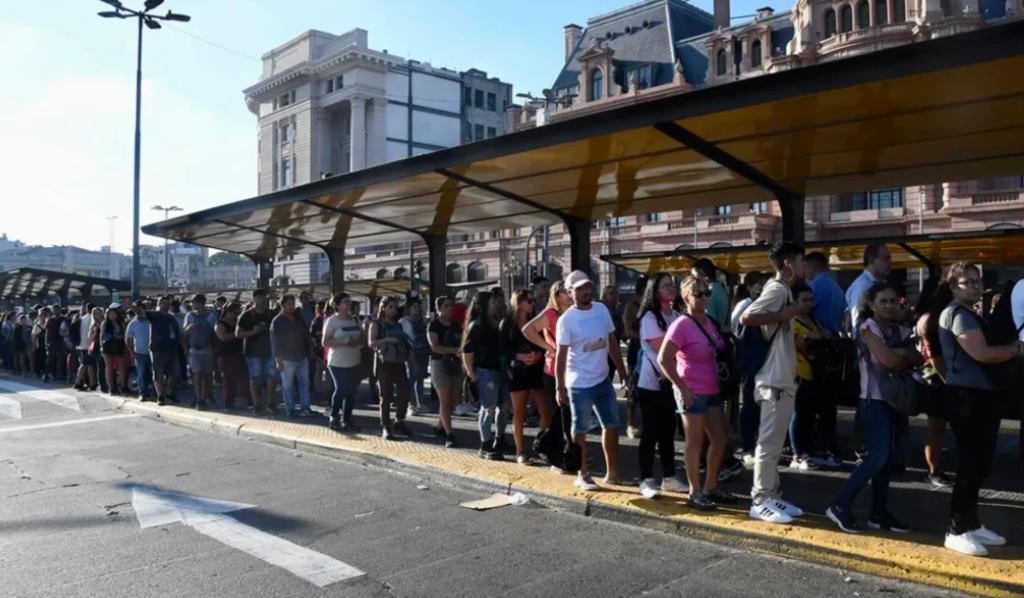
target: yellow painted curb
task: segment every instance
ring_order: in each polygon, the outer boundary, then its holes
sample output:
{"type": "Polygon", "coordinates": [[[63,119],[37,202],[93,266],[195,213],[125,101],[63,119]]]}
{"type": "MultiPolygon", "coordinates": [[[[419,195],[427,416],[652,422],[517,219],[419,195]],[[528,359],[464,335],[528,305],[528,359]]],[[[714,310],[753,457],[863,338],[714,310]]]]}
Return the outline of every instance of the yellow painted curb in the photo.
{"type": "Polygon", "coordinates": [[[633,487],[609,486],[598,492],[583,492],[572,486],[572,478],[543,468],[483,460],[468,451],[452,451],[436,445],[405,441],[385,441],[377,436],[339,434],[322,425],[300,422],[269,420],[219,413],[199,413],[179,407],[159,407],[119,400],[119,407],[196,427],[265,440],[293,448],[304,445],[355,452],[436,469],[447,474],[456,474],[565,500],[587,504],[590,512],[603,511],[618,519],[650,519],[659,522],[651,526],[717,543],[804,560],[887,578],[932,585],[993,598],[1021,598],[1024,594],[1024,547],[996,547],[989,558],[974,558],[958,555],[942,547],[943,537],[919,532],[896,536],[870,532],[854,535],[839,533],[825,517],[811,515],[801,518],[798,525],[779,526],[749,519],[747,508],[722,506],[713,514],[695,512],[685,507],[685,495],[667,494],[657,501],[641,498],[633,487]]]}

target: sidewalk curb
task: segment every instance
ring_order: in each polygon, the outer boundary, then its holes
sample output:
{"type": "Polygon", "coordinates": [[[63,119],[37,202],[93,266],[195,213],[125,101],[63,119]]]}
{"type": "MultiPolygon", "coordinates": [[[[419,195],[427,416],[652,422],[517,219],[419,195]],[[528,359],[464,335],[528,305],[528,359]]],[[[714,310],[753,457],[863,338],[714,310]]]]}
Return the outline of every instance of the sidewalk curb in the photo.
{"type": "Polygon", "coordinates": [[[686,537],[736,549],[764,553],[884,578],[897,582],[921,583],[943,589],[996,598],[1018,598],[1024,595],[1024,578],[1018,583],[969,577],[953,571],[939,571],[922,566],[910,567],[888,560],[847,553],[840,548],[817,545],[781,536],[766,535],[605,504],[597,501],[553,495],[511,483],[502,483],[372,452],[329,444],[302,434],[277,433],[242,424],[221,422],[202,414],[182,413],[124,399],[104,397],[113,407],[183,426],[278,446],[296,451],[404,474],[472,492],[509,494],[521,491],[540,505],[574,514],[686,537]]]}

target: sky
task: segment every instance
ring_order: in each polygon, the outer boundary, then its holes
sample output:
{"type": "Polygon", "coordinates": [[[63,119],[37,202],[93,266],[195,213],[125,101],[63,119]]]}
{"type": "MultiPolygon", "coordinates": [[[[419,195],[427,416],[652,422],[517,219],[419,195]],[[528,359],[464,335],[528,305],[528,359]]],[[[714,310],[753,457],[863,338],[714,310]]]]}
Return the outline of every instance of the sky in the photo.
{"type": "MultiPolygon", "coordinates": [[[[564,63],[563,26],[573,22],[584,26],[588,18],[629,5],[631,0],[518,0],[512,3],[464,0],[167,0],[156,12],[163,15],[167,9],[192,16],[191,23],[174,23],[144,34],[142,104],[141,225],[164,219],[152,206],[179,206],[187,213],[254,196],[257,192],[257,120],[245,105],[242,89],[257,83],[261,68],[259,56],[311,28],[339,34],[358,27],[369,31],[369,47],[459,70],[477,68],[514,85],[514,92],[538,92],[550,86],[564,63]]],[[[73,245],[95,250],[110,244],[112,216],[114,250],[127,253],[131,248],[136,21],[98,18],[97,12],[111,8],[98,0],[47,0],[19,3],[16,10],[6,10],[0,24],[0,80],[5,91],[0,120],[0,207],[0,235],[34,245],[73,245]]],[[[751,15],[764,1],[733,1],[732,15],[751,15]]],[[[693,4],[710,12],[712,0],[695,0],[693,4]]],[[[122,0],[127,7],[141,8],[143,0],[122,0]]],[[[142,236],[142,244],[161,241],[142,236]]]]}

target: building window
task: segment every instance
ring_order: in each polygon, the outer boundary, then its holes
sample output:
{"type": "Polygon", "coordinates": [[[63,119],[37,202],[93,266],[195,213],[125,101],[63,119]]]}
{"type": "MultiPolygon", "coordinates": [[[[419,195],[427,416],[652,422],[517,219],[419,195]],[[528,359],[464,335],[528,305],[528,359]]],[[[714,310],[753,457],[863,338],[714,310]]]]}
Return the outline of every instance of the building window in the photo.
{"type": "Polygon", "coordinates": [[[751,212],[755,214],[762,215],[767,213],[767,202],[758,202],[752,203],[750,205],[751,212]]]}
{"type": "Polygon", "coordinates": [[[846,33],[853,31],[853,12],[849,4],[845,4],[841,9],[841,32],[846,33]]]}
{"type": "Polygon", "coordinates": [[[285,121],[280,124],[280,141],[283,143],[291,141],[291,137],[292,129],[290,123],[285,121]]]}
{"type": "Polygon", "coordinates": [[[283,94],[278,97],[277,104],[278,109],[286,107],[295,102],[295,91],[293,90],[288,93],[283,94]]]}
{"type": "Polygon", "coordinates": [[[904,23],[906,20],[906,5],[905,0],[893,0],[893,23],[904,23]]]}
{"type": "Polygon", "coordinates": [[[875,22],[876,26],[888,24],[888,7],[887,0],[875,0],[875,22]]]}
{"type": "Polygon", "coordinates": [[[751,46],[751,62],[752,68],[757,68],[762,66],[762,45],[760,40],[755,40],[751,46]]]}
{"type": "Polygon", "coordinates": [[[386,269],[380,269],[376,273],[375,278],[379,280],[390,279],[390,272],[386,269]]]}
{"type": "Polygon", "coordinates": [[[732,213],[732,205],[726,205],[724,206],[719,206],[715,207],[715,214],[720,216],[729,215],[732,213]]]}
{"type": "Polygon", "coordinates": [[[662,221],[662,214],[660,213],[655,212],[648,215],[648,221],[651,223],[657,223],[662,221]]]}
{"type": "Polygon", "coordinates": [[[335,78],[335,89],[337,90],[341,90],[344,86],[344,75],[340,75],[335,78]]]}
{"type": "MultiPolygon", "coordinates": [[[[835,36],[837,32],[837,23],[835,11],[830,9],[825,13],[825,39],[835,36]]],[[[881,0],[884,9],[886,0],[881,0]]]]}
{"type": "Polygon", "coordinates": [[[394,272],[393,278],[397,280],[405,280],[409,279],[408,270],[403,267],[398,267],[394,272]]]}
{"type": "Polygon", "coordinates": [[[478,261],[469,264],[467,268],[467,282],[482,282],[486,280],[487,272],[486,265],[478,261]]]}
{"type": "Polygon", "coordinates": [[[286,188],[292,186],[292,167],[291,160],[286,158],[282,160],[282,186],[286,188]]]}
{"type": "Polygon", "coordinates": [[[716,72],[717,76],[722,76],[726,75],[727,71],[727,54],[725,49],[720,49],[716,56],[716,72]]]}
{"type": "Polygon", "coordinates": [[[487,127],[487,137],[488,139],[493,138],[497,136],[497,132],[495,127],[487,127]]]}
{"type": "Polygon", "coordinates": [[[462,283],[462,268],[457,264],[453,263],[446,266],[446,282],[449,284],[458,283],[462,283]]]}
{"type": "Polygon", "coordinates": [[[596,69],[592,72],[591,81],[591,95],[590,100],[595,101],[600,100],[603,96],[603,74],[600,69],[596,69]]]}
{"type": "Polygon", "coordinates": [[[850,195],[850,202],[851,210],[872,210],[877,209],[900,208],[905,206],[904,188],[898,188],[896,189],[879,190],[867,192],[854,193],[850,195]]]}
{"type": "Polygon", "coordinates": [[[652,86],[651,67],[650,63],[643,65],[632,67],[626,70],[626,77],[625,82],[628,88],[631,84],[635,77],[637,89],[642,90],[652,86]]]}
{"type": "Polygon", "coordinates": [[[472,106],[472,100],[473,90],[469,87],[464,87],[464,96],[463,100],[465,105],[468,106],[472,106]]]}
{"type": "Polygon", "coordinates": [[[479,141],[484,139],[484,126],[477,123],[474,127],[474,141],[479,141]]]}
{"type": "Polygon", "coordinates": [[[477,108],[484,108],[484,92],[481,90],[474,90],[474,106],[477,108]]]}
{"type": "Polygon", "coordinates": [[[864,29],[870,27],[870,5],[868,0],[862,0],[857,6],[857,29],[864,29]]]}
{"type": "Polygon", "coordinates": [[[625,226],[626,222],[625,217],[616,217],[607,219],[606,224],[608,228],[617,227],[621,227],[625,226]]]}
{"type": "Polygon", "coordinates": [[[334,80],[332,79],[327,81],[326,82],[326,89],[325,93],[328,94],[333,93],[334,89],[334,80]]]}
{"type": "Polygon", "coordinates": [[[492,111],[496,111],[496,94],[488,92],[486,97],[487,103],[487,110],[492,111]]]}

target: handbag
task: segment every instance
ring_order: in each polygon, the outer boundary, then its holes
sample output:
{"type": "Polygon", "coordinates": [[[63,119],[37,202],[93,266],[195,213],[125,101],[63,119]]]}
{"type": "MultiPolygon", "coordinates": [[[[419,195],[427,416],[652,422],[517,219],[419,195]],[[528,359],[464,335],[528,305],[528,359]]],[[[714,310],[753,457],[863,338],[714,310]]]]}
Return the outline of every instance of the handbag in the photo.
{"type": "MultiPolygon", "coordinates": [[[[715,350],[715,359],[717,372],[721,388],[720,392],[724,396],[729,395],[739,384],[738,369],[732,366],[732,344],[722,336],[723,348],[718,348],[717,344],[700,323],[689,315],[684,313],[683,317],[690,318],[715,350]]],[[[719,330],[718,324],[713,318],[706,316],[719,330]]]]}
{"type": "MultiPolygon", "coordinates": [[[[630,374],[627,381],[624,395],[629,404],[636,404],[640,397],[640,391],[639,380],[642,367],[636,367],[630,374]]],[[[641,351],[652,367],[658,380],[660,392],[668,392],[672,390],[672,382],[666,377],[660,375],[659,370],[647,354],[641,348],[641,351]]]]}

